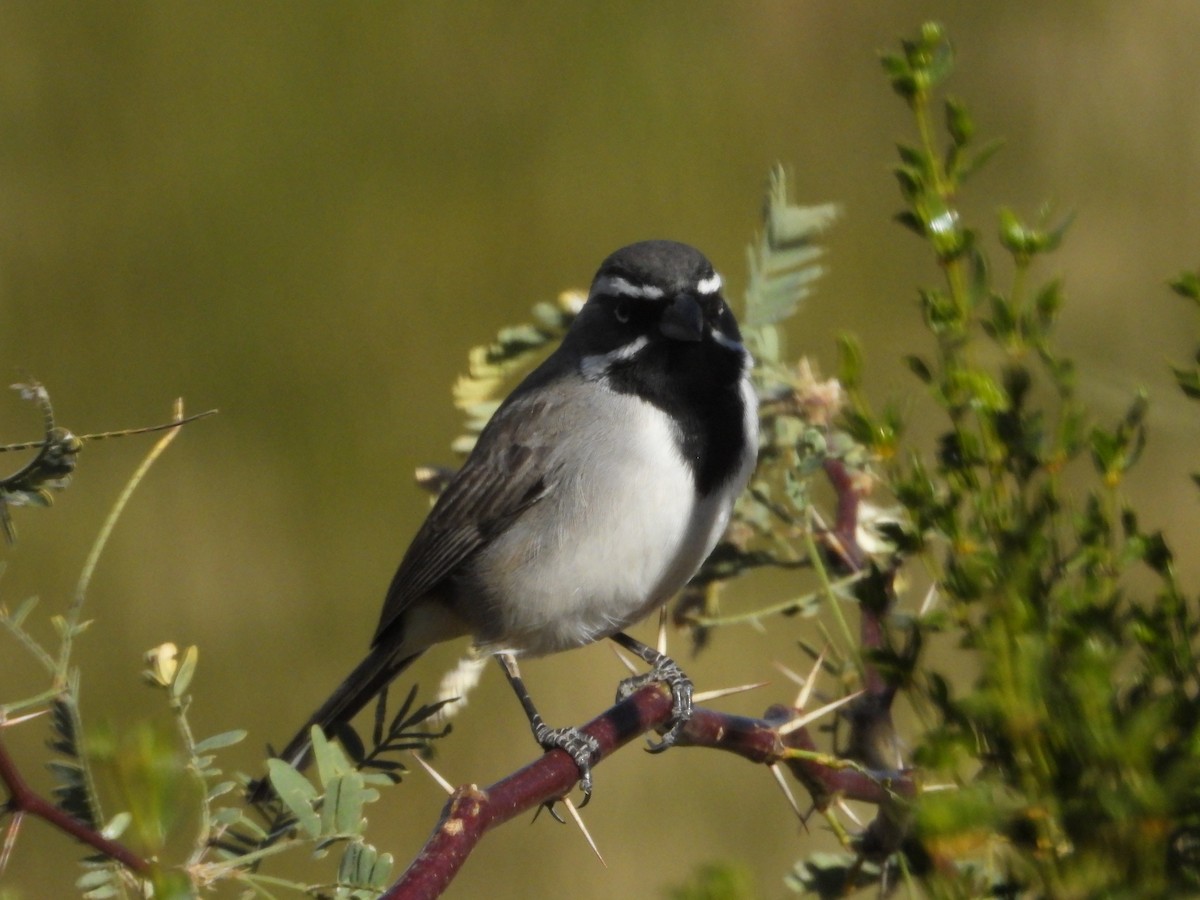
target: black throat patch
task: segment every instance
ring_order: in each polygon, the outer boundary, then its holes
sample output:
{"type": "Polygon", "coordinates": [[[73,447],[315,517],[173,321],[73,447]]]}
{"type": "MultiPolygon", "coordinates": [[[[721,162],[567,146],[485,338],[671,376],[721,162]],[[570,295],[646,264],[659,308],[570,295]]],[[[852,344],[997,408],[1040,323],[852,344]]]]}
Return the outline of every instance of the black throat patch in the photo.
{"type": "Polygon", "coordinates": [[[671,418],[677,447],[692,473],[697,493],[706,496],[736,473],[747,440],[745,402],[741,392],[743,356],[733,350],[707,339],[696,343],[671,341],[653,342],[630,359],[617,361],[607,370],[608,383],[613,390],[639,397],[660,409],[671,418]]]}

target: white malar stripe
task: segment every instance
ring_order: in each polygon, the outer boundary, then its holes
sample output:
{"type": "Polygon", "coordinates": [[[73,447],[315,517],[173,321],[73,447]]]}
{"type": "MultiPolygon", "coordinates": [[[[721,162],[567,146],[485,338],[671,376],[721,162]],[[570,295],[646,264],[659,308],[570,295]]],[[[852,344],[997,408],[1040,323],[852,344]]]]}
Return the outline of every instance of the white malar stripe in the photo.
{"type": "Polygon", "coordinates": [[[744,426],[746,438],[745,454],[739,476],[743,487],[753,473],[757,463],[759,426],[758,405],[758,398],[750,377],[750,370],[753,366],[753,360],[749,353],[746,353],[747,365],[739,385],[744,407],[744,426]]]}
{"type": "Polygon", "coordinates": [[[714,329],[712,333],[713,338],[718,344],[727,349],[734,351],[743,356],[743,372],[749,371],[753,366],[753,358],[749,352],[742,343],[731,338],[722,332],[718,331],[714,329]]]}
{"type": "Polygon", "coordinates": [[[738,351],[742,358],[742,369],[739,388],[743,403],[744,420],[743,424],[746,441],[742,460],[738,472],[731,483],[738,485],[739,492],[752,474],[757,462],[759,425],[758,406],[758,398],[750,376],[754,366],[754,358],[744,346],[718,331],[714,331],[713,336],[717,343],[729,349],[738,351]]]}
{"type": "Polygon", "coordinates": [[[580,371],[584,378],[590,381],[603,377],[615,363],[622,362],[632,358],[648,344],[649,339],[643,335],[617,349],[604,354],[596,354],[584,356],[580,364],[580,371]]]}
{"type": "Polygon", "coordinates": [[[634,299],[661,299],[665,293],[662,288],[650,284],[637,285],[620,276],[608,276],[596,282],[591,295],[613,295],[627,297],[634,299]]]}
{"type": "Polygon", "coordinates": [[[714,273],[713,275],[698,282],[696,288],[698,292],[703,295],[708,295],[716,293],[722,288],[722,280],[719,274],[714,273]]]}

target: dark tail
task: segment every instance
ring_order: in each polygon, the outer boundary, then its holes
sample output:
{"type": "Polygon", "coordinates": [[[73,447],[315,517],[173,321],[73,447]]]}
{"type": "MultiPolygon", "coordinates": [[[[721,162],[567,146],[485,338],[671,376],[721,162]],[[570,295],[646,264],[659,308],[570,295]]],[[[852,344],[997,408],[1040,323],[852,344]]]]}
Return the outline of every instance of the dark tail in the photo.
{"type": "MultiPolygon", "coordinates": [[[[327,734],[348,722],[380,693],[386,686],[418,658],[420,652],[399,659],[395,658],[395,644],[389,646],[377,645],[317,710],[277,756],[300,770],[308,764],[311,750],[310,728],[317,724],[327,734]]],[[[272,795],[268,779],[264,778],[250,787],[249,802],[257,803],[272,795]]]]}

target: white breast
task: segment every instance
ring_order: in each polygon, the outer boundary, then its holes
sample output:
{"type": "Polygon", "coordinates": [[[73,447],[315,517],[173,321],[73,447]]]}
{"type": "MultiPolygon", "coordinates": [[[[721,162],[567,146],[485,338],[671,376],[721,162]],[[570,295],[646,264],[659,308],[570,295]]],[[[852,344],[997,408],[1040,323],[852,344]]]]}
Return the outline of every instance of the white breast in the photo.
{"type": "Polygon", "coordinates": [[[598,414],[579,423],[569,443],[579,462],[550,492],[486,550],[477,574],[489,585],[491,634],[485,637],[494,648],[538,655],[580,646],[624,629],[669,599],[694,573],[725,529],[733,502],[748,476],[754,460],[751,452],[739,476],[704,499],[697,498],[691,474],[681,458],[667,417],[653,406],[631,395],[608,392],[598,414]]]}

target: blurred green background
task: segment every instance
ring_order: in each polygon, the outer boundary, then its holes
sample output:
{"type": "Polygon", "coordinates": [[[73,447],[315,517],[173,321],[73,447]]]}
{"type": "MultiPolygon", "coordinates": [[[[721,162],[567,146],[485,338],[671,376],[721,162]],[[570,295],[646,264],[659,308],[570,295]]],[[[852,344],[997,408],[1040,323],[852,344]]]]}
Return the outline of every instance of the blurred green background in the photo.
{"type": "MultiPolygon", "coordinates": [[[[899,203],[888,168],[910,122],[883,79],[875,56],[931,16],[947,22],[961,65],[951,89],[973,109],[982,136],[1009,140],[964,205],[990,230],[1001,203],[1031,214],[1045,198],[1080,215],[1054,265],[1068,276],[1062,344],[1079,357],[1084,395],[1105,418],[1118,416],[1133,385],[1146,384],[1153,398],[1150,456],[1129,485],[1147,524],[1171,527],[1182,541],[1200,525],[1190,482],[1198,424],[1165,369],[1191,352],[1196,323],[1162,283],[1196,261],[1200,219],[1200,5],[1190,2],[904,2],[319,4],[7,2],[0,7],[0,366],[12,382],[30,373],[48,385],[61,422],[78,433],[164,421],[176,396],[220,416],[189,427],[139,490],[103,559],[87,603],[96,623],[78,648],[88,719],[120,726],[161,711],[161,698],[140,684],[141,652],[165,640],[201,646],[193,721],[200,735],[244,725],[252,738],[224,759],[253,769],[267,740],[280,743],[361,655],[394,566],[428,506],[410,478],[416,464],[453,461],[447,445],[460,428],[448,391],[470,348],[567,286],[585,287],[602,256],[629,240],[668,236],[697,244],[721,267],[736,299],[769,165],[790,164],[800,200],[841,202],[845,217],[829,236],[831,272],[791,327],[791,347],[833,365],[833,336],[850,329],[864,340],[873,395],[920,398],[898,357],[921,346],[913,287],[938,275],[921,246],[889,220],[899,203]]],[[[802,832],[765,771],[717,754],[682,750],[655,758],[630,749],[600,768],[587,819],[610,867],[601,868],[574,829],[517,822],[488,837],[448,896],[656,897],[707,859],[744,860],[765,897],[782,896],[781,874],[825,836],[802,832]]],[[[94,533],[150,438],[87,446],[73,487],[50,512],[16,511],[21,543],[8,551],[0,594],[9,603],[40,594],[39,622],[67,602],[94,533]]],[[[449,781],[488,783],[536,755],[525,723],[503,680],[491,670],[437,759],[449,781]]],[[[793,692],[768,663],[803,664],[794,639],[819,640],[813,620],[784,620],[768,635],[732,629],[687,667],[701,688],[773,678],[775,686],[724,706],[752,714],[793,692]]],[[[551,723],[580,722],[605,706],[621,673],[605,646],[526,664],[530,687],[551,723]]],[[[435,821],[444,796],[417,773],[370,812],[373,840],[405,865],[435,821]]],[[[2,883],[24,897],[67,896],[79,848],[29,821],[2,883]]],[[[40,673],[6,641],[0,647],[2,697],[24,696],[43,685],[40,673]]],[[[38,438],[37,416],[12,395],[0,399],[3,441],[38,438]]],[[[730,603],[761,604],[799,589],[786,581],[762,578],[731,594],[730,603]]],[[[429,688],[460,648],[448,648],[411,670],[429,688]]],[[[27,761],[41,752],[39,724],[7,732],[27,761]]]]}

